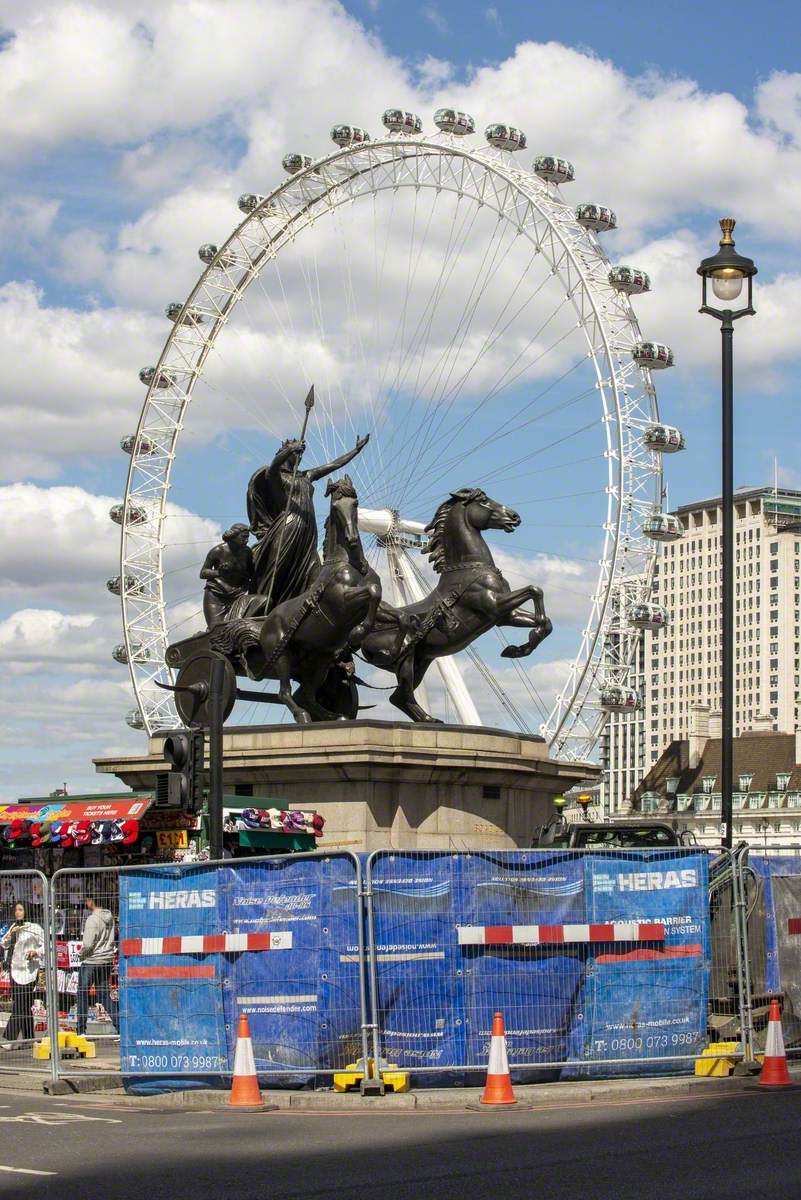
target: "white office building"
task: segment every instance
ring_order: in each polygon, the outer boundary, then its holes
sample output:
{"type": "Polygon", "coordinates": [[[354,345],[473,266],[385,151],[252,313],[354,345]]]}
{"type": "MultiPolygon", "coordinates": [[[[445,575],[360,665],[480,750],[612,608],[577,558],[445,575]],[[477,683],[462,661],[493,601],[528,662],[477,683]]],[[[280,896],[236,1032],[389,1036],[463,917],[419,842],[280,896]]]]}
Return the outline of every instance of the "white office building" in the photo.
{"type": "MultiPolygon", "coordinates": [[[[669,611],[669,624],[662,630],[645,632],[632,680],[642,697],[641,711],[610,716],[601,748],[604,775],[604,811],[610,815],[623,811],[634,790],[672,741],[689,738],[691,705],[702,704],[713,712],[720,710],[721,531],[722,505],[719,497],[675,509],[685,531],[682,539],[662,546],[652,593],[653,602],[669,611]]],[[[735,492],[735,735],[761,727],[792,734],[799,691],[799,659],[801,648],[799,569],[801,565],[801,491],[753,487],[735,492]]]]}

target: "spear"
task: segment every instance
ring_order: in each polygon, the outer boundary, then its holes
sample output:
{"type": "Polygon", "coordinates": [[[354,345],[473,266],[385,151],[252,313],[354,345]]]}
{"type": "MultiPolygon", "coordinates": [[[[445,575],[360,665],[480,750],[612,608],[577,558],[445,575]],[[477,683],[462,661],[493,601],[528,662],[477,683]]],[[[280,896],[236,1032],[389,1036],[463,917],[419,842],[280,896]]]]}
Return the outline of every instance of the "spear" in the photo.
{"type": "MultiPolygon", "coordinates": [[[[285,518],[281,528],[266,600],[266,612],[270,611],[273,589],[285,533],[287,521],[285,518]]],[[[314,385],[312,384],[305,400],[305,413],[299,441],[304,441],[311,411],[314,406],[314,385]]],[[[291,507],[293,497],[298,466],[298,458],[293,465],[285,513],[288,517],[291,507]]]]}

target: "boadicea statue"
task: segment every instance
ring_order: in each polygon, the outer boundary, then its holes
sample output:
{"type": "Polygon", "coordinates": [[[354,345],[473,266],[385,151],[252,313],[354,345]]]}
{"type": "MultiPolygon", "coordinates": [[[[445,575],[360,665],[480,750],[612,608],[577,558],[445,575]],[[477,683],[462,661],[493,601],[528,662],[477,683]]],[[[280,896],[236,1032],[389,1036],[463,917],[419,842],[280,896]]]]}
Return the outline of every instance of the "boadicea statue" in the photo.
{"type": "Polygon", "coordinates": [[[438,508],[426,530],[431,537],[426,551],[439,578],[436,588],[421,601],[398,609],[382,601],[380,578],[366,561],[359,533],[357,492],[349,475],[328,482],[325,494],[331,501],[319,560],[313,497],[313,483],[347,464],[367,446],[370,436],[358,437],[354,449],[322,467],[301,470],[306,426],[314,401],[313,388],[306,400],[306,417],[300,439],[285,441],[271,463],[253,474],[246,493],[249,524],[234,524],[207,555],[200,573],[205,585],[203,609],[208,631],[167,647],[166,664],[179,670],[174,689],[179,714],[186,725],[206,723],[207,712],[194,684],[208,680],[211,657],[221,657],[225,664],[224,720],[238,697],[286,705],[299,723],[356,718],[360,706],[354,654],[396,675],[397,685],[389,700],[415,722],[436,721],[416,702],[414,694],[434,659],[460,651],[495,625],[529,629],[527,642],[503,650],[506,657],[528,656],[553,629],[545,611],[542,590],[534,585],[512,590],[495,563],[482,534],[490,528],[511,532],[521,524],[521,516],[475,487],[454,491],[438,508]],[[278,680],[275,694],[238,690],[235,677],[278,680]],[[520,609],[530,601],[533,612],[520,609]]]}

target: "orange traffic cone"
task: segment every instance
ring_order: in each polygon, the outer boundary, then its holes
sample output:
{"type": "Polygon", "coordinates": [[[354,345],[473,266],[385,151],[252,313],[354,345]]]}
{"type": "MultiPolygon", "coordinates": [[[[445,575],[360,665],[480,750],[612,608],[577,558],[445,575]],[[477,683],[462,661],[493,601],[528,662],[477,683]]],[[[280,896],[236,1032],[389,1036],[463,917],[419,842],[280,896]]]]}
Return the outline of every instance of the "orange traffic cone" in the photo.
{"type": "Polygon", "coordinates": [[[247,1014],[241,1013],[239,1022],[231,1092],[228,1104],[231,1109],[248,1112],[263,1111],[265,1107],[259,1087],[247,1014]]]}
{"type": "Polygon", "coordinates": [[[762,1087],[781,1087],[792,1086],[792,1080],[789,1074],[783,1039],[780,1009],[778,999],[772,999],[770,1006],[766,1045],[762,1069],[757,1083],[762,1087]]]}
{"type": "Polygon", "coordinates": [[[480,1103],[486,1105],[512,1105],[517,1103],[512,1087],[506,1047],[503,1015],[495,1012],[493,1020],[487,1077],[484,1091],[480,1103]]]}

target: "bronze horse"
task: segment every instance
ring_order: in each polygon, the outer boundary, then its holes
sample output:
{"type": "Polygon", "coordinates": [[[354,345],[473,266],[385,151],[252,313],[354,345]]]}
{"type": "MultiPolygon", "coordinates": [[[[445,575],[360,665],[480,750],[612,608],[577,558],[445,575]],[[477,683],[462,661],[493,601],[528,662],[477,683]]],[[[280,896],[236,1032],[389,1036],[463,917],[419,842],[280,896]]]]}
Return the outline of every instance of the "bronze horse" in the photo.
{"type": "Polygon", "coordinates": [[[552,632],[552,625],[545,612],[542,589],[531,585],[513,591],[496,565],[482,535],[486,529],[501,529],[509,534],[521,524],[519,513],[489,498],[480,488],[462,488],[440,505],[426,531],[431,534],[427,553],[440,577],[437,587],[425,599],[396,611],[406,625],[406,636],[399,637],[397,624],[385,624],[380,613],[373,629],[362,642],[361,652],[368,663],[396,674],[398,684],[389,699],[415,722],[436,721],[415,700],[414,693],[434,659],[462,650],[495,625],[530,629],[528,641],[520,646],[508,646],[501,652],[506,658],[527,656],[552,632]],[[520,605],[531,601],[534,613],[518,611],[520,605]]]}
{"type": "Polygon", "coordinates": [[[216,626],[208,635],[211,648],[245,667],[251,680],[278,679],[279,689],[276,699],[286,705],[298,723],[344,719],[343,713],[329,710],[322,701],[329,695],[338,695],[337,680],[346,673],[340,661],[360,646],[372,627],[381,599],[381,584],[378,576],[365,559],[357,523],[357,494],[348,475],[337,481],[329,481],[325,496],[331,496],[330,514],[325,525],[323,565],[304,592],[275,606],[266,617],[233,619],[216,626]],[[300,683],[293,696],[291,689],[292,679],[300,683]]]}

